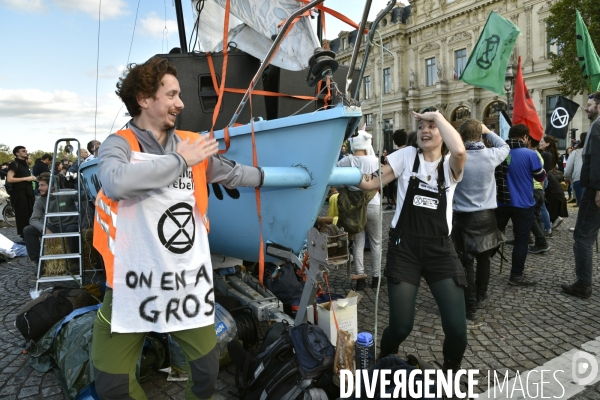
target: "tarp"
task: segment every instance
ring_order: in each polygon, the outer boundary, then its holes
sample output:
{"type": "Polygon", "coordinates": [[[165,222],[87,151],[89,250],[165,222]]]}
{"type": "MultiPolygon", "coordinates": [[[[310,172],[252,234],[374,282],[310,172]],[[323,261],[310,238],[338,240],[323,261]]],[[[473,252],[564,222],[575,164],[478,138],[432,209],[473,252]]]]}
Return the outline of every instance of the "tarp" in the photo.
{"type": "MultiPolygon", "coordinates": [[[[229,44],[261,60],[264,59],[273,42],[273,38],[279,33],[280,26],[290,15],[301,7],[302,3],[296,0],[250,0],[244,1],[232,0],[230,5],[229,38],[229,44]]],[[[315,48],[319,47],[318,41],[311,25],[309,17],[301,17],[293,26],[281,44],[271,64],[287,70],[298,71],[307,67],[309,58],[313,55],[315,48]]],[[[200,14],[198,42],[200,51],[207,52],[216,52],[222,50],[223,28],[226,0],[205,1],[200,14]]],[[[198,0],[193,0],[195,11],[198,0]]],[[[190,42],[190,49],[195,45],[190,42]]]]}

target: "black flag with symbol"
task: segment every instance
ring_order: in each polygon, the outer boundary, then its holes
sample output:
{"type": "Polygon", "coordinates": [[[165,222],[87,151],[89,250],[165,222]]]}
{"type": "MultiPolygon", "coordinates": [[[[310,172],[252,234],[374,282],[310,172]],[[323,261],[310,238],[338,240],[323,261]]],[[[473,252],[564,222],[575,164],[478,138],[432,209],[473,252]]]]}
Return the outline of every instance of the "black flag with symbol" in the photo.
{"type": "Polygon", "coordinates": [[[546,127],[545,134],[552,136],[559,139],[564,139],[567,135],[569,122],[571,121],[580,106],[576,103],[565,97],[559,96],[556,106],[550,118],[549,124],[546,127]]]}

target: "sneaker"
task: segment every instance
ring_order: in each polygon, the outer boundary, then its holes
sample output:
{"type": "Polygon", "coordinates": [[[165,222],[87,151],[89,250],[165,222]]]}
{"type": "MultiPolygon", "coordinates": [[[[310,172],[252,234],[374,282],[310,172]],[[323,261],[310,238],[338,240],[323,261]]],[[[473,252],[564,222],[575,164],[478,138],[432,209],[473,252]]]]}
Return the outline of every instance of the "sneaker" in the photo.
{"type": "Polygon", "coordinates": [[[553,238],[553,234],[552,231],[545,231],[544,233],[544,237],[547,239],[549,239],[553,238]]]}
{"type": "Polygon", "coordinates": [[[528,251],[533,254],[539,254],[544,253],[549,251],[551,247],[547,244],[544,246],[529,246],[528,251]]]}
{"type": "Polygon", "coordinates": [[[570,284],[562,284],[561,287],[564,292],[571,295],[585,299],[590,298],[592,293],[592,286],[589,284],[584,284],[578,280],[570,284]]]}
{"type": "Polygon", "coordinates": [[[519,276],[511,274],[508,283],[512,285],[518,286],[522,286],[526,287],[528,286],[532,286],[538,283],[537,281],[531,280],[527,278],[524,274],[519,276]]]}
{"type": "Polygon", "coordinates": [[[553,231],[555,229],[562,224],[563,220],[564,222],[563,218],[559,217],[553,222],[552,227],[553,231]]]}
{"type": "Polygon", "coordinates": [[[569,228],[570,233],[571,232],[574,232],[576,230],[574,229],[576,228],[573,227],[569,228]]]}
{"type": "Polygon", "coordinates": [[[476,308],[475,310],[468,310],[466,313],[466,318],[471,321],[475,321],[478,320],[478,316],[476,308]]]}
{"type": "Polygon", "coordinates": [[[486,305],[488,300],[488,296],[486,294],[485,297],[483,297],[479,299],[477,299],[477,301],[476,305],[477,309],[481,309],[485,308],[486,305]]]}
{"type": "Polygon", "coordinates": [[[392,210],[394,209],[393,205],[389,205],[384,209],[387,210],[392,210]]]}
{"type": "Polygon", "coordinates": [[[577,199],[573,198],[572,198],[566,203],[571,204],[576,203],[577,201],[577,199]]]}

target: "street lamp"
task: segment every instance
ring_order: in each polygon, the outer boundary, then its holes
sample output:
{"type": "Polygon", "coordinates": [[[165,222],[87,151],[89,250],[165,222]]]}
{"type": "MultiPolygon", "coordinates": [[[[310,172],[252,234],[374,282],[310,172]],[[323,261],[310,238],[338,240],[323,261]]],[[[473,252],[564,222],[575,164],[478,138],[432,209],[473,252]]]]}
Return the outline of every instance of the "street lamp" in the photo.
{"type": "Polygon", "coordinates": [[[509,117],[512,117],[512,110],[511,99],[513,90],[514,82],[514,77],[515,77],[512,64],[508,64],[505,76],[504,88],[506,93],[507,99],[507,110],[509,117]]]}

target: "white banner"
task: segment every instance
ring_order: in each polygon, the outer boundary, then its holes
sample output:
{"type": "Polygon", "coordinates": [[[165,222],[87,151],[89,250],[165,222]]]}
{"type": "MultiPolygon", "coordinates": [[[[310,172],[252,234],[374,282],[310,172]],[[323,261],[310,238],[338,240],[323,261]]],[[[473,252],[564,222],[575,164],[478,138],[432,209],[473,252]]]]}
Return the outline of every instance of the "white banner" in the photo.
{"type": "MultiPolygon", "coordinates": [[[[206,326],[214,323],[214,299],[210,253],[206,230],[195,204],[191,167],[180,178],[167,188],[151,190],[146,194],[133,199],[120,201],[116,224],[117,228],[115,250],[113,287],[112,332],[169,332],[206,326]]],[[[162,156],[132,152],[131,163],[146,162],[162,156]]]]}

